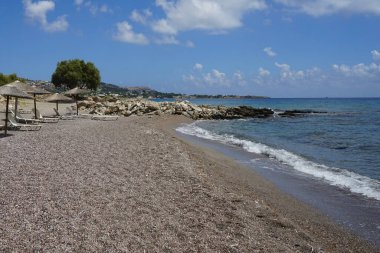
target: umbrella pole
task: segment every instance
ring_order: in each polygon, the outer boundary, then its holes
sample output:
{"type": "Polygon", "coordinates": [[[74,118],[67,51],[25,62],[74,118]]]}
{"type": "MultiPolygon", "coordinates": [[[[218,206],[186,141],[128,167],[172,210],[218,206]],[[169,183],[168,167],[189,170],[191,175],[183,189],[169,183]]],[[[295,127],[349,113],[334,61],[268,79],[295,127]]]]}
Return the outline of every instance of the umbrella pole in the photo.
{"type": "Polygon", "coordinates": [[[34,109],[35,119],[37,119],[36,105],[36,94],[32,94],[34,95],[34,109]]]}
{"type": "Polygon", "coordinates": [[[56,108],[58,112],[58,100],[56,103],[56,108]]]}
{"type": "Polygon", "coordinates": [[[78,108],[78,100],[76,100],[76,105],[77,109],[76,107],[77,111],[77,115],[79,115],[78,108]]]}
{"type": "Polygon", "coordinates": [[[7,96],[6,107],[6,113],[5,128],[4,132],[5,134],[5,138],[7,135],[7,131],[8,121],[8,117],[9,101],[9,96],[7,96]]]}
{"type": "Polygon", "coordinates": [[[17,118],[18,106],[18,99],[19,98],[15,97],[15,118],[17,118]]]}

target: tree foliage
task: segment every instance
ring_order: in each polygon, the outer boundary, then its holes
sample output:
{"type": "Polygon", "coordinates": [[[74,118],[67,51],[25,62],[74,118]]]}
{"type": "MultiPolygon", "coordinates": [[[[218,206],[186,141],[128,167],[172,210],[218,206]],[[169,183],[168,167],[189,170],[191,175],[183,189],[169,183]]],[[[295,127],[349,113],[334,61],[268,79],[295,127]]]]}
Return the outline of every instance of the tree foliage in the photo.
{"type": "Polygon", "coordinates": [[[95,90],[100,84],[101,79],[99,71],[96,67],[92,62],[87,62],[87,63],[82,60],[76,59],[71,60],[67,60],[58,62],[57,67],[55,71],[52,76],[52,83],[57,87],[64,85],[71,89],[77,87],[86,88],[95,90]]]}
{"type": "Polygon", "coordinates": [[[10,83],[16,80],[18,80],[22,81],[23,79],[18,77],[17,75],[13,73],[14,74],[7,75],[0,73],[0,86],[6,84],[10,83]]]}

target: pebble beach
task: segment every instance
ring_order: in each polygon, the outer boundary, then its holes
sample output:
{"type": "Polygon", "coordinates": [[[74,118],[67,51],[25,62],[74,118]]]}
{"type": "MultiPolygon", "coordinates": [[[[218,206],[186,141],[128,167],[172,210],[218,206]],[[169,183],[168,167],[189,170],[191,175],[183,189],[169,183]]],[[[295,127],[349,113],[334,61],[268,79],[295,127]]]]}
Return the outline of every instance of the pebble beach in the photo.
{"type": "Polygon", "coordinates": [[[0,139],[0,252],[189,252],[379,252],[376,248],[332,223],[325,217],[306,205],[282,192],[247,168],[220,154],[182,139],[172,130],[179,124],[191,120],[182,116],[134,116],[110,122],[97,121],[88,119],[61,120],[56,124],[44,124],[40,131],[32,132],[10,131],[11,136],[0,139]]]}

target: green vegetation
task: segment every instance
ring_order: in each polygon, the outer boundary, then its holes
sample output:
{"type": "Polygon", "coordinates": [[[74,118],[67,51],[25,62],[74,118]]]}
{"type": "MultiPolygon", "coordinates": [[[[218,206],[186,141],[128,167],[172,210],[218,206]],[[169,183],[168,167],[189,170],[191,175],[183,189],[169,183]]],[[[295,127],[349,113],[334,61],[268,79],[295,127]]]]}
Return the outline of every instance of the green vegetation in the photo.
{"type": "Polygon", "coordinates": [[[64,85],[71,89],[77,87],[86,88],[96,90],[100,84],[101,79],[99,70],[96,67],[92,62],[87,62],[87,63],[82,60],[76,59],[72,60],[67,60],[58,62],[57,67],[55,71],[52,76],[52,82],[57,88],[64,85]]]}
{"type": "Polygon", "coordinates": [[[8,75],[7,75],[0,73],[0,86],[6,84],[10,83],[16,80],[18,80],[23,81],[24,79],[23,78],[19,78],[15,73],[8,75]]]}

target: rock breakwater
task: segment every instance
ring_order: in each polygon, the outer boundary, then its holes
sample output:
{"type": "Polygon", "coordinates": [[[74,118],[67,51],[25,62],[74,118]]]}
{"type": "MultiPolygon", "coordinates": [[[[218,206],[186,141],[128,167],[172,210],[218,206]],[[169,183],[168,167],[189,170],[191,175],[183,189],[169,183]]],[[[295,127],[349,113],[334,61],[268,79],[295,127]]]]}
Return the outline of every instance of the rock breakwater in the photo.
{"type": "Polygon", "coordinates": [[[204,105],[196,105],[188,101],[161,102],[157,102],[145,99],[126,99],[113,97],[103,98],[94,96],[78,102],[79,109],[84,110],[91,114],[112,115],[126,116],[159,115],[182,115],[195,120],[201,119],[210,120],[236,119],[249,118],[266,118],[275,116],[282,117],[298,117],[307,114],[321,114],[326,112],[310,110],[296,110],[276,111],[266,108],[256,108],[249,106],[236,106],[236,107],[204,105]]]}
{"type": "Polygon", "coordinates": [[[123,115],[127,117],[135,115],[137,116],[148,115],[183,115],[194,120],[203,119],[229,119],[252,118],[265,118],[273,116],[274,112],[273,110],[265,108],[255,108],[248,106],[229,107],[225,106],[195,105],[188,101],[162,102],[158,102],[142,99],[120,99],[113,97],[109,98],[89,97],[87,99],[79,102],[78,105],[80,110],[85,110],[92,114],[117,115],[123,115]]]}

